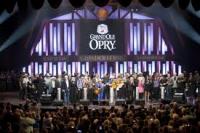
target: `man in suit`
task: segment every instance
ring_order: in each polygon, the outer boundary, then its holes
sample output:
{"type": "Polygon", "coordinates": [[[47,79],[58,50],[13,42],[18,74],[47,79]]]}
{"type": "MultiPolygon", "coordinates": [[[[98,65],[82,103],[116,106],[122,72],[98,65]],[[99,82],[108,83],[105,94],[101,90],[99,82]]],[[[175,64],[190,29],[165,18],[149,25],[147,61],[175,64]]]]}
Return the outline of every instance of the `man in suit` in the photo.
{"type": "Polygon", "coordinates": [[[83,77],[82,76],[78,76],[76,82],[78,90],[78,99],[83,99],[83,77]]]}
{"type": "Polygon", "coordinates": [[[104,99],[109,99],[109,90],[110,86],[109,85],[110,79],[110,75],[107,73],[108,74],[104,75],[103,80],[104,81],[102,81],[104,85],[104,90],[103,88],[104,92],[104,99]]]}
{"type": "Polygon", "coordinates": [[[68,98],[70,98],[70,102],[74,104],[75,102],[76,104],[78,97],[77,99],[78,90],[76,82],[76,78],[73,76],[72,76],[70,81],[69,84],[70,97],[68,98]]]}
{"type": "Polygon", "coordinates": [[[21,82],[21,87],[22,89],[20,91],[20,95],[22,99],[26,99],[27,98],[27,94],[28,84],[30,82],[28,76],[28,74],[24,73],[22,76],[21,80],[20,84],[21,82]]]}
{"type": "Polygon", "coordinates": [[[69,104],[70,101],[69,100],[70,91],[69,90],[70,83],[68,75],[65,75],[62,80],[61,82],[61,86],[62,94],[64,101],[66,104],[69,104]]]}

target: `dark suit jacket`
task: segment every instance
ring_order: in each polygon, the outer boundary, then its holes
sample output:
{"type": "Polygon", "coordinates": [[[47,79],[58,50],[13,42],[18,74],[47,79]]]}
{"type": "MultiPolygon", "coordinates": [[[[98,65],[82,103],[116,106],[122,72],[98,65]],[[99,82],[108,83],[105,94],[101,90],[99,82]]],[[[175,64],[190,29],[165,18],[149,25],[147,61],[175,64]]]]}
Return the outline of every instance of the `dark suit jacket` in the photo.
{"type": "Polygon", "coordinates": [[[69,91],[70,84],[70,80],[69,82],[69,86],[67,88],[66,80],[64,79],[62,79],[61,84],[61,88],[62,90],[69,91]]]}

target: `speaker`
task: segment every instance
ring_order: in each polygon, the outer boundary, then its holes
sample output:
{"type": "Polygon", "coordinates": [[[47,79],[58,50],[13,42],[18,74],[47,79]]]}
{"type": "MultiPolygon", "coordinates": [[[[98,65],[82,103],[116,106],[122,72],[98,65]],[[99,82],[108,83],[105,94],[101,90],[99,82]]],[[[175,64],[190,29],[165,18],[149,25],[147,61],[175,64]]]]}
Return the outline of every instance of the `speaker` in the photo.
{"type": "Polygon", "coordinates": [[[80,104],[85,105],[89,105],[90,103],[90,101],[88,100],[82,100],[81,98],[80,103],[80,104]]]}
{"type": "Polygon", "coordinates": [[[40,99],[40,101],[41,105],[46,105],[44,106],[51,105],[53,101],[53,100],[52,96],[47,94],[43,94],[40,99]]]}
{"type": "Polygon", "coordinates": [[[171,102],[171,100],[162,99],[161,102],[163,104],[170,104],[171,102]]]}
{"type": "Polygon", "coordinates": [[[99,101],[97,100],[93,100],[92,103],[94,105],[99,105],[99,101]]]}
{"type": "Polygon", "coordinates": [[[185,103],[185,100],[184,93],[174,93],[173,100],[174,102],[181,103],[185,103]]]}
{"type": "Polygon", "coordinates": [[[143,100],[136,100],[135,102],[135,106],[136,105],[144,106],[145,105],[145,101],[143,100]]]}
{"type": "Polygon", "coordinates": [[[128,100],[127,99],[126,104],[133,104],[133,100],[128,100]]]}
{"type": "Polygon", "coordinates": [[[100,102],[99,100],[99,105],[102,106],[108,106],[109,104],[109,100],[101,100],[100,102]]]}
{"type": "Polygon", "coordinates": [[[52,104],[54,105],[52,106],[63,106],[64,105],[64,101],[63,100],[59,100],[58,102],[58,100],[54,100],[52,104]]]}
{"type": "Polygon", "coordinates": [[[126,100],[124,99],[117,99],[116,101],[116,105],[121,105],[126,104],[126,100]]]}

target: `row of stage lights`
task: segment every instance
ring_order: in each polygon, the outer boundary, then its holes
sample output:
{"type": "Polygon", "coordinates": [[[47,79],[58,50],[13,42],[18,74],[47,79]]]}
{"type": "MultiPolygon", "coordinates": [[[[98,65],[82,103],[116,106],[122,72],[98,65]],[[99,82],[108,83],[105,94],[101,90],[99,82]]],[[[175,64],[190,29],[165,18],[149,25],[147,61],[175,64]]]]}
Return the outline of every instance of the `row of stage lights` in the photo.
{"type": "MultiPolygon", "coordinates": [[[[18,5],[19,9],[20,10],[25,11],[27,10],[29,1],[30,1],[30,3],[34,9],[40,9],[43,5],[45,1],[46,0],[0,0],[0,13],[5,10],[7,10],[8,13],[12,13],[13,10],[16,4],[18,5]]],[[[155,1],[159,1],[157,0],[89,0],[91,1],[95,4],[100,7],[106,6],[109,2],[118,2],[121,6],[126,7],[127,7],[133,2],[140,2],[143,6],[148,7],[152,5],[155,1]]],[[[178,0],[179,7],[182,9],[186,9],[190,3],[190,1],[192,5],[195,10],[198,11],[200,10],[200,0],[178,0]]],[[[83,6],[86,2],[86,1],[90,1],[88,0],[66,0],[64,1],[69,1],[71,5],[75,8],[79,8],[83,6]]],[[[59,7],[63,0],[47,0],[50,6],[55,9],[59,7]]],[[[159,0],[161,5],[166,8],[170,7],[176,0],[159,0]]]]}

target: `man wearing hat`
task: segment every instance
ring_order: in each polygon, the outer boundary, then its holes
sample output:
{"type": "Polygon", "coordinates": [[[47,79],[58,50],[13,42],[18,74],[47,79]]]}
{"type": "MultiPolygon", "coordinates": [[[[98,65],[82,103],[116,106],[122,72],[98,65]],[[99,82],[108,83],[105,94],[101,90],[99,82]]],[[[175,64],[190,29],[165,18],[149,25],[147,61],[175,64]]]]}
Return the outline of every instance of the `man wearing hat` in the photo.
{"type": "Polygon", "coordinates": [[[52,80],[50,72],[49,74],[48,72],[45,76],[44,81],[45,79],[45,84],[47,88],[47,93],[52,93],[53,92],[52,85],[52,80]]]}

